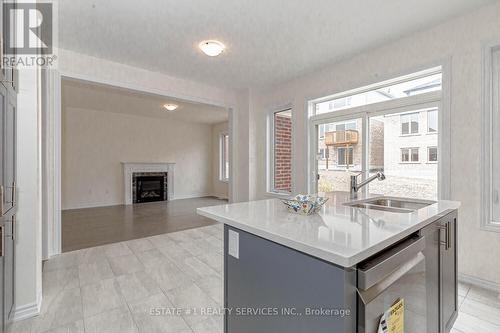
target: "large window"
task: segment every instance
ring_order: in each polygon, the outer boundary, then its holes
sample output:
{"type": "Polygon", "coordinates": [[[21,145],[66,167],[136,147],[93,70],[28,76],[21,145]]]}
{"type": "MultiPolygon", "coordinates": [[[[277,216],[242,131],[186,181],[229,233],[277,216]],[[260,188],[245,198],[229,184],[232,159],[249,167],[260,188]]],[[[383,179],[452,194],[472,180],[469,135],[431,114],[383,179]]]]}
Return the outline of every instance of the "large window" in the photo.
{"type": "MultiPolygon", "coordinates": [[[[350,97],[345,103],[345,108],[338,99],[320,99],[311,102],[311,110],[316,110],[315,114],[310,116],[310,121],[316,130],[310,133],[317,136],[311,140],[315,153],[309,160],[317,172],[316,179],[310,178],[310,190],[319,192],[342,191],[349,191],[350,178],[351,172],[361,172],[360,180],[381,170],[386,175],[386,180],[372,182],[363,189],[375,195],[383,195],[434,199],[438,199],[438,174],[443,162],[445,166],[450,161],[438,161],[439,140],[442,133],[438,133],[440,110],[441,73],[430,71],[425,75],[417,73],[417,78],[409,76],[392,80],[398,82],[388,85],[382,84],[356,89],[357,94],[341,93],[339,99],[350,97]],[[327,113],[327,109],[334,107],[344,108],[327,113]]],[[[443,191],[447,191],[446,178],[443,187],[443,191]]]]}
{"type": "MultiPolygon", "coordinates": [[[[500,45],[488,47],[485,53],[485,67],[488,71],[487,75],[484,75],[485,80],[484,85],[484,94],[482,138],[482,149],[473,151],[468,156],[473,159],[479,158],[478,150],[484,152],[480,159],[482,167],[482,191],[481,210],[482,218],[481,225],[486,229],[500,232],[500,171],[500,134],[500,45]]],[[[471,130],[475,130],[474,126],[471,130]]]]}
{"type": "Polygon", "coordinates": [[[291,193],[292,189],[292,124],[291,109],[281,111],[272,113],[270,120],[270,141],[269,158],[270,162],[268,174],[269,175],[268,186],[268,191],[276,193],[291,193]]]}
{"type": "Polygon", "coordinates": [[[222,181],[229,181],[229,135],[226,133],[221,133],[219,141],[220,160],[219,163],[219,179],[222,181]]]}
{"type": "Polygon", "coordinates": [[[404,135],[418,134],[419,130],[419,113],[412,113],[410,114],[403,114],[400,116],[401,126],[401,134],[404,135]]]}

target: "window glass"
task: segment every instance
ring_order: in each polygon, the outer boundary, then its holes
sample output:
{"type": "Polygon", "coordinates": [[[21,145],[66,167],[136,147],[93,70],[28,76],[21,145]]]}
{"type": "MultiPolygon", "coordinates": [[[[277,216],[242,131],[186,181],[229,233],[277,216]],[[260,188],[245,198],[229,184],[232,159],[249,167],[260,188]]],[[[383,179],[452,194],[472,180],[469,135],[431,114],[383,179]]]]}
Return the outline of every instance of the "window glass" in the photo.
{"type": "Polygon", "coordinates": [[[221,134],[220,139],[220,180],[225,181],[229,180],[229,135],[227,134],[221,134]]]}
{"type": "Polygon", "coordinates": [[[409,162],[410,160],[410,156],[409,149],[402,149],[401,152],[401,161],[404,162],[409,162]]]}
{"type": "Polygon", "coordinates": [[[437,147],[429,147],[428,150],[428,161],[431,162],[437,162],[438,160],[438,158],[437,147]]]}
{"type": "Polygon", "coordinates": [[[416,108],[415,112],[405,113],[395,113],[368,117],[369,133],[368,169],[371,175],[379,171],[384,172],[386,179],[382,181],[374,181],[369,184],[369,192],[373,194],[430,199],[436,199],[438,195],[438,161],[427,163],[427,153],[437,158],[438,140],[438,135],[415,135],[401,136],[401,119],[406,117],[410,129],[410,114],[424,114],[428,109],[420,110],[416,108]]]}
{"type": "Polygon", "coordinates": [[[429,133],[433,133],[437,132],[438,128],[438,114],[437,110],[431,110],[427,112],[428,132],[429,133]]]}
{"type": "MultiPolygon", "coordinates": [[[[317,114],[321,114],[356,107],[412,96],[440,90],[442,89],[442,74],[440,73],[430,75],[399,83],[393,84],[386,84],[383,82],[380,83],[380,88],[372,89],[364,92],[351,95],[322,102],[316,103],[315,110],[317,114]]],[[[414,75],[417,76],[418,72],[414,75]]]]}
{"type": "Polygon", "coordinates": [[[348,147],[350,148],[338,148],[337,155],[337,165],[341,166],[352,165],[353,165],[353,151],[354,151],[352,147],[348,147]]]}
{"type": "Polygon", "coordinates": [[[418,148],[412,148],[411,151],[411,161],[414,162],[418,162],[419,160],[419,152],[418,148]]]}
{"type": "Polygon", "coordinates": [[[417,148],[405,148],[401,149],[401,162],[419,162],[419,149],[417,148]]]}
{"type": "Polygon", "coordinates": [[[346,172],[346,168],[354,172],[358,172],[362,170],[363,149],[363,138],[362,134],[363,128],[362,123],[362,119],[358,118],[351,120],[320,124],[318,128],[324,127],[325,131],[322,137],[318,131],[317,145],[318,151],[317,167],[318,173],[318,192],[344,191],[349,191],[350,173],[346,172]]]}
{"type": "Polygon", "coordinates": [[[418,134],[419,128],[419,124],[418,120],[419,116],[419,113],[413,113],[409,114],[403,114],[400,116],[401,126],[401,134],[403,135],[418,134]]]}
{"type": "Polygon", "coordinates": [[[323,138],[324,137],[325,129],[325,125],[319,125],[319,137],[323,138]]]}
{"type": "Polygon", "coordinates": [[[292,124],[291,109],[273,113],[273,138],[272,142],[273,146],[272,169],[272,187],[270,191],[290,193],[292,189],[292,162],[291,158],[292,154],[292,124]]]}
{"type": "MultiPolygon", "coordinates": [[[[489,225],[500,228],[500,172],[497,171],[500,170],[500,49],[496,48],[492,54],[492,92],[490,129],[489,137],[487,138],[489,142],[489,166],[490,170],[487,174],[485,188],[489,190],[488,197],[489,205],[485,205],[486,210],[489,206],[490,214],[490,220],[485,222],[489,225]]],[[[472,156],[479,156],[477,152],[472,156]]]]}

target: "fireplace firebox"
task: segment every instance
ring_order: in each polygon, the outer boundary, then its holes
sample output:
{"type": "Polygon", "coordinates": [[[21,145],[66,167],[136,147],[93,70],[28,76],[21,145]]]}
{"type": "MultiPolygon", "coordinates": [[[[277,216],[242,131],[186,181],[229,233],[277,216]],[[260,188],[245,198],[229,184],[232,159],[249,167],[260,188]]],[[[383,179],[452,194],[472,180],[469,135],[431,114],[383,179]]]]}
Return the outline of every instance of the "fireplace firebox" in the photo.
{"type": "Polygon", "coordinates": [[[133,203],[142,203],[151,202],[164,201],[168,200],[167,181],[167,173],[134,173],[133,178],[133,203]]]}

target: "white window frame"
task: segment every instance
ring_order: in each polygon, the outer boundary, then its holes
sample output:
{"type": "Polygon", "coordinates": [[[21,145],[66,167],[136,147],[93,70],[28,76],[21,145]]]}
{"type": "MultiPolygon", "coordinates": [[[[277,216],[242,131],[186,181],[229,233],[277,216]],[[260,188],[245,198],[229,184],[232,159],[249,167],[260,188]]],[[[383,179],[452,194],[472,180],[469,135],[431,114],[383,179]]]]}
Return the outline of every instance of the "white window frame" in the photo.
{"type": "MultiPolygon", "coordinates": [[[[355,96],[355,95],[385,88],[390,86],[441,73],[443,74],[442,81],[442,87],[441,91],[436,91],[425,93],[422,95],[437,94],[441,95],[443,90],[449,88],[449,77],[444,75],[444,70],[449,71],[451,59],[448,59],[445,63],[438,66],[432,67],[409,74],[404,74],[390,78],[386,80],[377,82],[353,89],[334,94],[312,99],[308,101],[309,108],[309,117],[315,117],[325,115],[329,115],[326,117],[333,117],[333,115],[329,113],[316,114],[317,109],[316,105],[325,102],[327,102],[342,98],[355,96]]],[[[368,107],[373,104],[382,104],[396,101],[401,99],[405,100],[411,97],[419,96],[417,95],[413,95],[411,96],[398,98],[391,100],[367,104],[356,107],[343,109],[330,112],[333,113],[338,113],[346,110],[350,110],[364,107],[368,107]]]]}
{"type": "Polygon", "coordinates": [[[438,147],[434,146],[428,146],[427,149],[427,163],[430,164],[437,164],[439,161],[438,147]],[[437,157],[437,160],[435,161],[431,161],[430,158],[430,149],[437,149],[436,153],[437,157]]]}
{"type": "Polygon", "coordinates": [[[343,167],[350,166],[348,167],[354,166],[354,148],[352,147],[337,147],[337,166],[342,167],[343,167]],[[339,150],[345,150],[345,153],[343,154],[347,154],[349,155],[345,155],[347,158],[348,161],[350,157],[353,161],[353,163],[351,164],[345,163],[347,164],[340,164],[339,161],[339,150]],[[348,150],[352,150],[352,154],[348,154],[348,150]]]}
{"type": "Polygon", "coordinates": [[[293,109],[291,104],[278,108],[274,109],[268,112],[267,123],[267,142],[266,161],[267,159],[266,168],[266,193],[270,195],[282,197],[288,197],[294,192],[293,171],[293,109]],[[275,139],[274,124],[275,114],[283,112],[288,110],[292,115],[292,152],[291,154],[292,158],[291,169],[292,179],[291,188],[291,192],[284,191],[280,190],[276,190],[274,184],[275,176],[274,172],[275,168],[274,164],[275,160],[275,139]]]}
{"type": "Polygon", "coordinates": [[[420,134],[420,127],[421,129],[420,122],[420,112],[407,112],[409,113],[401,114],[400,117],[400,136],[415,136],[420,134]],[[416,115],[417,117],[417,132],[413,133],[411,131],[412,128],[411,127],[412,122],[410,118],[410,121],[408,122],[408,126],[409,132],[407,133],[403,133],[403,126],[404,122],[402,121],[402,117],[405,116],[413,116],[411,115],[416,115]]]}
{"type": "Polygon", "coordinates": [[[366,169],[369,159],[368,133],[369,127],[368,119],[373,116],[395,113],[412,112],[417,108],[422,110],[424,109],[437,108],[439,113],[438,120],[438,154],[439,158],[438,169],[438,198],[444,200],[450,200],[450,189],[451,177],[449,172],[451,159],[450,150],[450,139],[451,97],[450,93],[451,85],[451,57],[441,62],[440,66],[420,71],[414,74],[404,75],[388,80],[321,98],[309,99],[308,104],[309,119],[308,130],[308,184],[307,189],[309,193],[317,193],[317,178],[318,172],[316,160],[317,144],[317,126],[321,124],[346,121],[356,118],[362,118],[362,142],[367,145],[365,151],[362,155],[362,166],[366,169]],[[370,104],[329,113],[315,114],[316,104],[332,99],[377,89],[382,86],[410,80],[420,77],[432,75],[442,72],[442,91],[435,91],[393,100],[370,104]]]}
{"type": "Polygon", "coordinates": [[[430,123],[429,118],[429,114],[433,112],[437,112],[438,114],[438,124],[439,122],[439,111],[434,109],[430,110],[428,110],[426,115],[427,127],[427,131],[426,129],[427,134],[437,134],[438,132],[438,131],[437,127],[435,131],[429,131],[430,127],[429,125],[430,123]]]}
{"type": "Polygon", "coordinates": [[[482,186],[481,197],[481,214],[480,223],[481,229],[488,231],[500,232],[500,224],[492,220],[492,204],[498,195],[494,194],[491,184],[492,184],[493,142],[493,112],[499,108],[500,104],[500,96],[495,91],[494,84],[500,84],[500,79],[494,72],[494,57],[500,50],[500,40],[487,44],[483,49],[483,89],[482,124],[481,174],[481,182],[482,186]]]}
{"type": "Polygon", "coordinates": [[[400,163],[403,164],[420,164],[420,148],[418,147],[403,147],[401,148],[400,149],[400,163]],[[403,161],[402,157],[403,151],[404,150],[408,150],[409,158],[409,160],[407,161],[403,161]],[[416,149],[417,150],[418,160],[414,161],[412,158],[413,153],[411,151],[416,149]]]}
{"type": "MultiPolygon", "coordinates": [[[[224,145],[225,137],[229,138],[228,139],[228,144],[230,139],[229,137],[229,133],[227,132],[220,132],[219,135],[219,181],[228,183],[229,181],[229,176],[225,178],[226,171],[227,171],[228,176],[229,174],[230,165],[227,166],[228,169],[226,170],[225,159],[225,157],[229,152],[224,150],[224,145]]],[[[228,145],[228,151],[229,149],[229,143],[228,145]]],[[[228,161],[230,160],[228,157],[228,161]]]]}

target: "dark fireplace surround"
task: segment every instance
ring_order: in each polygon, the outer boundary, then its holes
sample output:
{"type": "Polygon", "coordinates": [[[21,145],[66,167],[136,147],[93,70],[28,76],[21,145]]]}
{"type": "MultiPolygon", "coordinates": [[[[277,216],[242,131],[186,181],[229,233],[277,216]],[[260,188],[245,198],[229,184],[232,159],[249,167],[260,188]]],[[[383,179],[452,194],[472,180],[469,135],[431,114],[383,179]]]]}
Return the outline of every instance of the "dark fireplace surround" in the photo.
{"type": "Polygon", "coordinates": [[[137,173],[133,173],[132,178],[132,199],[134,204],[139,203],[153,202],[164,201],[168,201],[168,172],[139,172],[137,173]]]}

